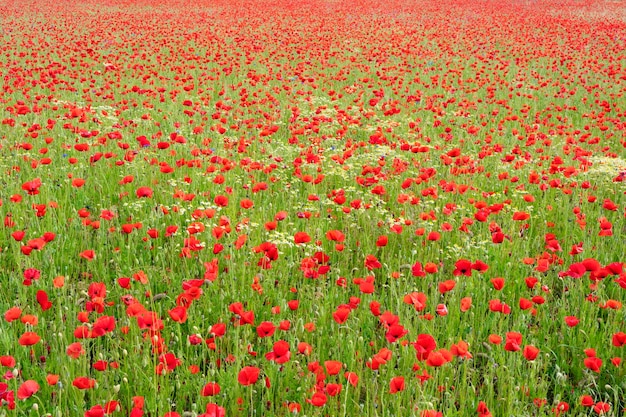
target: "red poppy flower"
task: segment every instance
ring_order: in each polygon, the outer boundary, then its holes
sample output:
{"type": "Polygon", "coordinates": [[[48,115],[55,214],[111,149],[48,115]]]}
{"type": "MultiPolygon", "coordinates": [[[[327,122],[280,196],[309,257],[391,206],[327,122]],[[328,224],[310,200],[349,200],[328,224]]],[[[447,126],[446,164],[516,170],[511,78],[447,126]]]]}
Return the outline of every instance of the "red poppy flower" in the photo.
{"type": "Polygon", "coordinates": [[[584,363],[585,367],[590,370],[594,372],[599,373],[602,365],[602,361],[599,357],[591,356],[593,357],[589,357],[585,358],[584,363]]]}
{"type": "Polygon", "coordinates": [[[70,344],[67,349],[66,351],[67,355],[75,359],[86,353],[82,346],[79,342],[75,342],[71,344],[70,344]]]}
{"type": "Polygon", "coordinates": [[[4,315],[5,321],[10,322],[11,322],[20,318],[22,314],[22,310],[18,307],[12,307],[7,310],[4,315]]]}
{"type": "Polygon", "coordinates": [[[373,255],[367,255],[365,261],[364,260],[365,267],[369,270],[377,269],[382,267],[382,265],[377,258],[373,255]]]}
{"type": "Polygon", "coordinates": [[[240,207],[244,209],[249,209],[253,207],[254,205],[253,201],[248,199],[242,199],[240,202],[240,207]]]}
{"type": "Polygon", "coordinates": [[[465,297],[461,299],[461,301],[460,308],[461,312],[465,312],[469,310],[471,308],[472,304],[472,298],[470,297],[465,297]]]}
{"type": "Polygon", "coordinates": [[[359,289],[361,293],[367,294],[371,294],[375,291],[375,287],[374,282],[375,281],[374,276],[370,275],[365,278],[356,278],[353,280],[354,284],[355,284],[359,285],[359,289]]]}
{"type": "Polygon", "coordinates": [[[265,269],[271,269],[271,262],[277,260],[279,255],[277,246],[269,242],[265,242],[260,245],[254,248],[254,253],[263,253],[263,257],[259,260],[258,265],[265,269]]]}
{"type": "Polygon", "coordinates": [[[452,356],[451,352],[445,349],[438,349],[440,350],[430,352],[426,360],[426,365],[433,367],[439,367],[452,360],[453,356],[452,356]]]}
{"type": "Polygon", "coordinates": [[[423,277],[427,274],[426,273],[423,269],[421,262],[417,261],[411,268],[412,275],[415,277],[423,277]]]}
{"type": "Polygon", "coordinates": [[[617,347],[621,347],[625,345],[626,345],[626,333],[622,332],[619,332],[612,335],[612,342],[613,346],[617,347]]]}
{"type": "Polygon", "coordinates": [[[16,365],[16,361],[14,357],[9,355],[5,355],[7,356],[1,356],[0,359],[0,365],[4,366],[5,367],[13,367],[16,365]]]}
{"type": "Polygon", "coordinates": [[[588,258],[586,259],[585,259],[581,262],[584,267],[586,271],[593,272],[595,272],[601,269],[601,265],[600,262],[593,258],[588,258]]]}
{"type": "Polygon", "coordinates": [[[585,407],[590,407],[594,405],[594,401],[592,397],[588,395],[583,395],[582,397],[581,395],[580,401],[581,405],[585,407]]]}
{"type": "Polygon", "coordinates": [[[454,280],[447,280],[438,284],[438,289],[441,294],[444,294],[452,290],[456,285],[456,281],[454,280]]]}
{"type": "Polygon", "coordinates": [[[255,314],[254,316],[254,311],[250,310],[248,311],[243,311],[240,315],[239,320],[237,324],[240,325],[244,325],[248,324],[252,325],[254,324],[255,314]]]}
{"type": "Polygon", "coordinates": [[[389,392],[392,394],[403,391],[405,388],[405,380],[403,376],[398,376],[391,379],[389,385],[389,392]]]}
{"type": "Polygon", "coordinates": [[[89,261],[91,261],[93,260],[95,256],[95,252],[92,250],[85,250],[79,254],[79,258],[80,257],[89,261]]]}
{"type": "Polygon", "coordinates": [[[338,324],[342,324],[346,322],[351,312],[351,309],[347,307],[341,306],[332,314],[332,315],[334,322],[335,320],[338,324]]]}
{"type": "Polygon", "coordinates": [[[151,198],[153,195],[153,191],[151,188],[143,186],[144,187],[140,187],[136,190],[136,194],[137,198],[151,198]]]}
{"type": "Polygon", "coordinates": [[[239,248],[243,247],[246,242],[248,237],[246,234],[241,234],[243,235],[239,235],[236,240],[234,245],[236,249],[241,249],[239,248]]]}
{"type": "Polygon", "coordinates": [[[42,311],[46,311],[52,307],[52,303],[48,300],[48,294],[43,290],[38,290],[36,294],[36,299],[42,310],[42,311]]]}
{"type": "Polygon", "coordinates": [[[340,371],[343,365],[342,362],[331,360],[324,362],[324,366],[328,375],[337,375],[340,371]]]}
{"type": "Polygon", "coordinates": [[[426,308],[427,298],[425,294],[420,292],[413,292],[408,294],[403,297],[403,302],[407,304],[413,304],[415,311],[421,311],[426,308]]]}
{"type": "Polygon", "coordinates": [[[274,343],[272,351],[268,352],[265,356],[267,360],[273,361],[279,364],[285,363],[289,361],[291,355],[289,343],[283,340],[280,340],[274,343]]]}
{"type": "Polygon", "coordinates": [[[489,268],[489,266],[487,264],[480,260],[475,261],[477,262],[472,263],[471,267],[472,269],[478,271],[476,272],[482,273],[486,272],[489,268]]]}
{"type": "Polygon", "coordinates": [[[310,400],[307,400],[307,402],[310,402],[313,406],[317,407],[321,407],[325,405],[327,401],[327,396],[322,392],[318,391],[316,392],[315,392],[310,400]]]}
{"type": "Polygon", "coordinates": [[[212,282],[216,280],[219,272],[218,259],[214,258],[211,262],[205,262],[204,265],[205,271],[204,275],[204,279],[212,282]]]}
{"type": "Polygon", "coordinates": [[[226,412],[225,408],[214,403],[208,403],[205,410],[207,412],[201,416],[206,417],[224,417],[226,416],[226,412]]]}
{"type": "Polygon", "coordinates": [[[479,417],[492,417],[492,415],[490,412],[490,411],[485,402],[481,401],[480,401],[477,408],[477,412],[479,417]]]}
{"type": "Polygon", "coordinates": [[[222,195],[218,195],[214,198],[214,202],[217,206],[222,207],[227,207],[229,203],[229,200],[227,196],[222,195]]]}
{"type": "Polygon", "coordinates": [[[169,352],[165,354],[164,354],[159,357],[159,365],[163,365],[163,370],[166,371],[173,371],[174,369],[182,364],[182,361],[178,358],[173,354],[173,353],[169,352]]]}
{"type": "Polygon", "coordinates": [[[36,381],[32,380],[25,380],[20,386],[17,391],[17,398],[20,400],[24,400],[30,397],[39,391],[40,387],[36,381]]]}
{"type": "Polygon", "coordinates": [[[503,303],[498,299],[494,299],[489,301],[489,307],[490,311],[497,312],[505,314],[510,314],[511,312],[511,307],[505,303],[503,303]]]}
{"type": "Polygon", "coordinates": [[[345,240],[345,236],[341,231],[337,230],[331,230],[326,233],[326,237],[328,240],[335,241],[340,243],[344,241],[345,240]]]}
{"type": "Polygon", "coordinates": [[[92,366],[94,369],[100,372],[102,372],[106,370],[109,366],[109,364],[108,362],[103,360],[99,360],[99,361],[94,362],[92,366]]]}
{"type": "Polygon", "coordinates": [[[92,389],[95,385],[96,381],[87,377],[78,377],[73,380],[72,385],[77,388],[81,390],[92,389]]]}
{"type": "Polygon", "coordinates": [[[39,194],[39,188],[41,187],[42,183],[40,178],[35,178],[34,180],[26,182],[22,184],[22,189],[27,192],[27,194],[31,195],[35,195],[39,194]]]}
{"type": "Polygon", "coordinates": [[[303,355],[307,356],[311,354],[313,349],[311,345],[305,342],[299,342],[297,348],[299,353],[303,355]]]}
{"type": "Polygon", "coordinates": [[[525,212],[515,212],[513,215],[513,220],[516,221],[524,221],[529,219],[531,215],[525,212]]]}
{"type": "Polygon", "coordinates": [[[303,244],[307,243],[311,241],[311,237],[305,232],[297,232],[294,236],[294,240],[295,244],[303,244]]]}
{"type": "Polygon", "coordinates": [[[516,332],[507,332],[506,337],[504,349],[508,351],[517,351],[521,350],[522,339],[522,335],[520,333],[516,332]]]}
{"type": "Polygon", "coordinates": [[[402,325],[398,324],[394,324],[389,327],[389,328],[385,335],[386,340],[390,343],[394,343],[406,335],[409,332],[402,325]]]}
{"type": "Polygon", "coordinates": [[[38,333],[32,332],[24,332],[20,337],[18,341],[19,344],[23,346],[31,346],[37,344],[41,339],[39,335],[36,334],[38,333]]]}
{"type": "Polygon", "coordinates": [[[48,374],[46,377],[46,383],[47,381],[48,385],[53,386],[57,384],[59,380],[60,376],[55,374],[48,374]]]}
{"type": "Polygon", "coordinates": [[[328,395],[332,397],[336,396],[340,394],[342,390],[342,385],[337,383],[328,383],[325,388],[325,390],[328,395]]]}
{"type": "Polygon", "coordinates": [[[265,337],[269,337],[273,335],[275,331],[276,327],[272,322],[264,321],[257,326],[256,331],[258,336],[262,338],[265,337]]]}
{"type": "Polygon", "coordinates": [[[611,408],[610,404],[603,402],[598,402],[593,406],[593,410],[596,414],[601,415],[603,415],[609,412],[611,408]]]}
{"type": "Polygon", "coordinates": [[[436,308],[436,313],[440,316],[445,316],[448,314],[448,310],[446,305],[442,303],[439,303],[436,308]]]}
{"type": "Polygon", "coordinates": [[[495,290],[499,291],[502,290],[505,284],[505,282],[504,278],[498,277],[499,278],[495,278],[491,279],[492,286],[493,286],[495,290]]]}
{"type": "Polygon", "coordinates": [[[188,317],[187,312],[187,308],[186,308],[182,306],[178,306],[168,311],[168,314],[173,321],[180,323],[185,323],[188,317]]]}
{"type": "Polygon", "coordinates": [[[452,344],[450,351],[452,355],[457,356],[463,358],[471,359],[472,357],[471,353],[469,351],[469,347],[468,345],[465,341],[461,340],[456,344],[452,344]]]}
{"type": "Polygon", "coordinates": [[[413,344],[414,349],[415,347],[417,360],[422,361],[426,360],[431,352],[435,350],[437,345],[435,339],[431,335],[427,334],[419,334],[415,343],[413,344]]]}
{"type": "Polygon", "coordinates": [[[566,412],[569,410],[569,404],[566,402],[560,401],[552,410],[552,411],[557,417],[561,416],[559,415],[566,412]]]}
{"type": "Polygon", "coordinates": [[[238,377],[238,381],[240,385],[246,386],[255,384],[257,381],[260,373],[260,369],[256,367],[250,366],[246,366],[239,372],[238,377]]]}
{"type": "Polygon", "coordinates": [[[455,264],[455,270],[453,271],[453,275],[458,276],[462,275],[467,276],[471,276],[472,274],[472,265],[471,261],[464,259],[459,259],[455,264]]]}
{"type": "Polygon", "coordinates": [[[524,347],[523,352],[524,357],[529,361],[531,361],[535,360],[539,352],[539,349],[531,345],[528,345],[524,347]]]}
{"type": "Polygon", "coordinates": [[[202,396],[214,396],[218,394],[221,390],[220,385],[214,382],[209,382],[202,388],[201,393],[202,396]]]}
{"type": "Polygon", "coordinates": [[[496,232],[492,234],[492,242],[495,244],[499,244],[503,242],[505,238],[508,238],[510,241],[510,237],[506,236],[504,233],[500,232],[496,232]]]}
{"type": "Polygon", "coordinates": [[[115,329],[116,325],[115,317],[111,316],[99,316],[95,321],[92,326],[92,336],[98,337],[111,332],[115,329]]]}
{"type": "Polygon", "coordinates": [[[352,372],[346,372],[345,371],[344,376],[349,384],[355,387],[357,386],[359,379],[358,375],[356,373],[352,372]]]}
{"type": "Polygon", "coordinates": [[[527,299],[523,297],[520,297],[519,304],[520,309],[525,310],[531,309],[533,305],[532,301],[527,299]]]}
{"type": "Polygon", "coordinates": [[[119,402],[114,400],[113,400],[106,402],[103,408],[105,414],[111,414],[114,412],[119,410],[120,408],[119,402]]]}

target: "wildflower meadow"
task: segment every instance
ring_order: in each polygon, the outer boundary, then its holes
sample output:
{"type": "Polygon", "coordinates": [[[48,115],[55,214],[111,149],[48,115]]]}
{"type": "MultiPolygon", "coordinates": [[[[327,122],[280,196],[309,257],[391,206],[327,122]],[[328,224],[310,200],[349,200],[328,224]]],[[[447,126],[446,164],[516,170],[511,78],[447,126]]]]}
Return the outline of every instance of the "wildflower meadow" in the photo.
{"type": "Polygon", "coordinates": [[[173,417],[298,416],[438,417],[622,416],[626,407],[626,256],[626,2],[603,0],[344,0],[101,0],[4,0],[0,10],[0,416],[173,417]]]}

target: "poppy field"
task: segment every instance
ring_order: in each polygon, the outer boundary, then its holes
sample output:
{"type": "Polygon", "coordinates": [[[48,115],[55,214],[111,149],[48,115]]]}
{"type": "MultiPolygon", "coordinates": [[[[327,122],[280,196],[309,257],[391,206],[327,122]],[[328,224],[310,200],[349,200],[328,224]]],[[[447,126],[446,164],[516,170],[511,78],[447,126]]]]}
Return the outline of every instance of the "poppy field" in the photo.
{"type": "Polygon", "coordinates": [[[626,14],[623,2],[613,1],[324,0],[232,1],[120,0],[25,0],[0,3],[0,314],[0,416],[388,416],[622,416],[626,407],[626,332],[624,302],[626,291],[626,97],[626,14]]]}

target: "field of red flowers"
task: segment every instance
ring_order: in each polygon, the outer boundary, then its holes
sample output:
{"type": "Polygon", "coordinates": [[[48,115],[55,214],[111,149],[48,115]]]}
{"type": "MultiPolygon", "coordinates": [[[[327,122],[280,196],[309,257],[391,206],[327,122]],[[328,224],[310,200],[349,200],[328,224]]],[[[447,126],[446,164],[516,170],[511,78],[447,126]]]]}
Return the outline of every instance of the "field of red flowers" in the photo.
{"type": "Polygon", "coordinates": [[[0,416],[356,416],[621,416],[626,405],[625,257],[623,247],[626,228],[626,6],[623,1],[315,0],[240,1],[8,0],[0,4],[0,313],[0,416]]]}

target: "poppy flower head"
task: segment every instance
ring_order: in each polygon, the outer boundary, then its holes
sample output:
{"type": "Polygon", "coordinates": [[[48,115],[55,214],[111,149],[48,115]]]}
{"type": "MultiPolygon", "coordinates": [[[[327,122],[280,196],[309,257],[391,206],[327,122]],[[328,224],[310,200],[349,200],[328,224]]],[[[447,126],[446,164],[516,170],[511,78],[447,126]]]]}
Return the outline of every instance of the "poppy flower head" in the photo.
{"type": "Polygon", "coordinates": [[[85,390],[89,389],[94,388],[96,383],[95,379],[93,379],[83,376],[79,377],[77,377],[73,380],[72,385],[78,389],[81,390],[85,390]]]}
{"type": "Polygon", "coordinates": [[[202,388],[201,393],[202,396],[213,396],[218,395],[221,390],[221,389],[220,385],[214,382],[209,382],[202,388]]]}
{"type": "Polygon", "coordinates": [[[274,343],[272,351],[268,352],[265,356],[267,360],[273,361],[279,364],[285,363],[289,361],[291,356],[290,346],[289,343],[283,340],[280,340],[274,343]]]}
{"type": "Polygon", "coordinates": [[[421,262],[417,261],[411,268],[412,275],[415,277],[423,277],[427,274],[426,273],[423,269],[421,262]]]}
{"type": "Polygon", "coordinates": [[[455,264],[455,270],[453,271],[453,275],[458,276],[471,276],[472,274],[472,265],[471,261],[464,259],[459,259],[455,264]]]}
{"type": "Polygon", "coordinates": [[[273,335],[276,329],[276,327],[272,322],[264,321],[257,326],[256,331],[258,336],[262,338],[265,337],[269,337],[273,335]]]}
{"type": "Polygon", "coordinates": [[[600,358],[593,356],[584,359],[584,366],[588,369],[599,374],[601,369],[603,362],[600,358]]]}
{"type": "Polygon", "coordinates": [[[333,360],[329,360],[324,362],[324,366],[328,375],[336,375],[340,372],[343,365],[342,362],[333,360]]]}
{"type": "Polygon", "coordinates": [[[34,179],[26,182],[22,184],[22,190],[26,191],[28,195],[36,195],[40,193],[39,188],[41,187],[42,183],[40,178],[36,178],[34,179]]]}
{"type": "Polygon", "coordinates": [[[449,350],[445,349],[440,349],[435,351],[431,351],[426,359],[426,365],[433,367],[439,367],[452,360],[453,356],[449,350]]]}
{"type": "Polygon", "coordinates": [[[255,384],[258,380],[260,372],[259,368],[252,366],[247,366],[242,368],[238,375],[238,381],[240,385],[245,386],[251,385],[255,384]]]}
{"type": "Polygon", "coordinates": [[[313,395],[311,399],[307,399],[306,401],[316,407],[321,407],[325,405],[327,403],[328,399],[326,395],[322,392],[318,391],[313,394],[313,395]]]}
{"type": "Polygon", "coordinates": [[[149,187],[144,186],[137,188],[136,193],[137,198],[151,198],[153,195],[153,190],[149,187]]]}
{"type": "Polygon", "coordinates": [[[37,333],[33,332],[24,332],[20,337],[18,341],[19,344],[23,346],[31,346],[37,344],[41,339],[41,338],[37,333]]]}
{"type": "Polygon", "coordinates": [[[68,346],[67,351],[66,350],[67,355],[75,359],[85,354],[85,351],[82,346],[79,342],[74,342],[68,346]]]}
{"type": "Polygon", "coordinates": [[[431,335],[427,334],[419,334],[416,341],[412,344],[416,351],[416,356],[418,361],[423,361],[427,359],[430,353],[436,349],[437,345],[435,339],[431,335]]]}
{"type": "Polygon", "coordinates": [[[539,353],[539,349],[531,345],[526,345],[523,350],[523,356],[529,361],[534,361],[537,357],[539,353]]]}
{"type": "Polygon", "coordinates": [[[24,400],[30,397],[38,392],[40,388],[39,384],[33,380],[27,380],[22,383],[19,387],[17,391],[17,398],[20,400],[24,400]]]}
{"type": "Polygon", "coordinates": [[[389,385],[389,392],[392,394],[403,391],[405,388],[405,380],[403,376],[398,376],[391,379],[389,385]]]}
{"type": "Polygon", "coordinates": [[[366,268],[369,270],[377,269],[382,267],[382,265],[378,259],[373,255],[367,255],[364,262],[366,268]]]}
{"type": "Polygon", "coordinates": [[[506,335],[505,344],[504,349],[508,351],[517,351],[521,350],[522,340],[522,334],[517,332],[507,332],[506,335]]]}
{"type": "Polygon", "coordinates": [[[294,241],[296,245],[303,244],[305,244],[311,241],[311,238],[308,233],[304,232],[297,232],[294,236],[294,241]]]}

